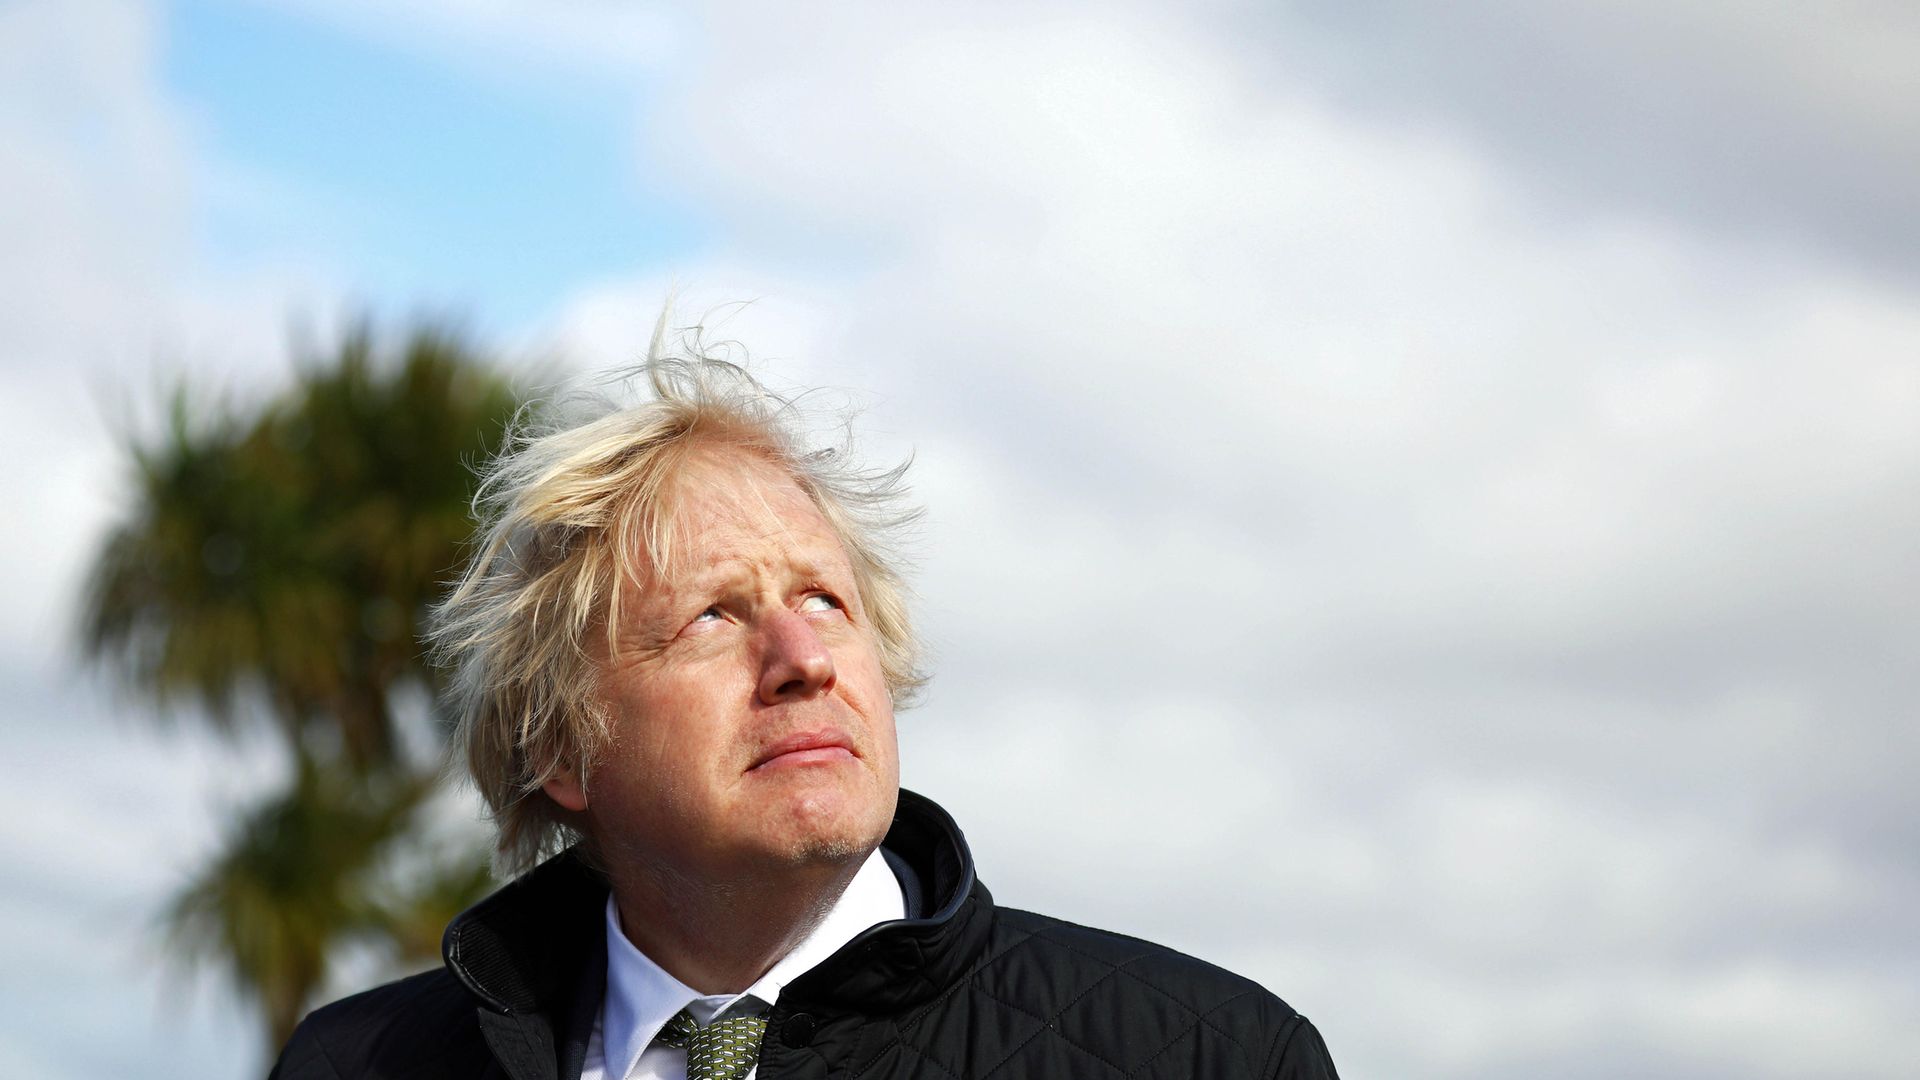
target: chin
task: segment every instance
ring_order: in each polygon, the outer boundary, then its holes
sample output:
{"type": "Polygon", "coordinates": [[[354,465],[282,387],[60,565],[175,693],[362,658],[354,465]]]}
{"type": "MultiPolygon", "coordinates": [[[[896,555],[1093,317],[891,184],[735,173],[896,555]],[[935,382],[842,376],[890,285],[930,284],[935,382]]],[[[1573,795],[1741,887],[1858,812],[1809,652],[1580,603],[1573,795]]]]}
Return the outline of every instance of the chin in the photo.
{"type": "Polygon", "coordinates": [[[803,840],[792,854],[793,862],[804,864],[843,864],[865,858],[877,845],[877,841],[871,843],[849,837],[817,837],[803,840]]]}
{"type": "Polygon", "coordinates": [[[792,844],[785,845],[788,856],[796,863],[841,863],[863,858],[879,845],[890,825],[897,795],[889,791],[883,799],[878,793],[830,792],[811,792],[801,796],[791,805],[785,831],[792,844]]]}

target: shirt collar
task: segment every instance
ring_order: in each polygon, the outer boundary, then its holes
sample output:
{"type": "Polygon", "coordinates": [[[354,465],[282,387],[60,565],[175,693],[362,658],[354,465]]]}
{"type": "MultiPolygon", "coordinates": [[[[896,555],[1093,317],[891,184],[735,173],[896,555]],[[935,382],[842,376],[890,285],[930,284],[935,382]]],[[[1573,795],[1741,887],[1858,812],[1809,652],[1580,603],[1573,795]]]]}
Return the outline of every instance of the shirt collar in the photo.
{"type": "Polygon", "coordinates": [[[600,1020],[609,1078],[624,1077],[667,1022],[685,1007],[703,1024],[752,997],[768,1007],[776,1003],[782,988],[873,925],[906,917],[902,889],[880,852],[875,849],[815,929],[741,994],[704,996],[678,980],[633,945],[621,929],[617,905],[610,893],[606,903],[607,982],[600,1020]]]}

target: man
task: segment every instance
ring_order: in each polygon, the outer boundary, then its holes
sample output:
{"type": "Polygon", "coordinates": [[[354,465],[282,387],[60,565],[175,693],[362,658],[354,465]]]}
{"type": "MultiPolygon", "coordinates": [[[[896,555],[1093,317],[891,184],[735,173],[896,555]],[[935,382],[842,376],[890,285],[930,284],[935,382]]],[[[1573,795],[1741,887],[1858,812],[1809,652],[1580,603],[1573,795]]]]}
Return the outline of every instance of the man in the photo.
{"type": "Polygon", "coordinates": [[[525,431],[491,467],[482,490],[482,540],[462,580],[435,615],[434,645],[456,674],[451,702],[470,771],[497,820],[502,865],[524,874],[448,926],[444,967],[347,999],[312,1013],[285,1047],[274,1074],[294,1078],[503,1077],[521,1080],[842,1077],[1336,1077],[1318,1032],[1300,1015],[1252,982],[1152,944],[993,905],[955,823],[932,802],[899,789],[893,708],[920,685],[902,583],[882,540],[911,514],[899,509],[901,470],[861,474],[843,455],[809,450],[792,427],[792,408],[733,366],[705,360],[652,360],[646,367],[652,398],[624,409],[608,404],[525,431]]]}

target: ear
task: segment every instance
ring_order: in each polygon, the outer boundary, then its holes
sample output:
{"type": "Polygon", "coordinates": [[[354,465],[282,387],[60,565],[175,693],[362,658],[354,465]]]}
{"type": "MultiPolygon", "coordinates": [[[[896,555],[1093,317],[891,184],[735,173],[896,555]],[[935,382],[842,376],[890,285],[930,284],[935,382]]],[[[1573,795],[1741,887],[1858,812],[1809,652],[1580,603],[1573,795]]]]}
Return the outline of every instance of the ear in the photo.
{"type": "Polygon", "coordinates": [[[587,808],[588,802],[585,789],[574,769],[563,766],[556,771],[555,776],[544,783],[542,789],[545,794],[563,809],[576,813],[582,812],[587,808]]]}

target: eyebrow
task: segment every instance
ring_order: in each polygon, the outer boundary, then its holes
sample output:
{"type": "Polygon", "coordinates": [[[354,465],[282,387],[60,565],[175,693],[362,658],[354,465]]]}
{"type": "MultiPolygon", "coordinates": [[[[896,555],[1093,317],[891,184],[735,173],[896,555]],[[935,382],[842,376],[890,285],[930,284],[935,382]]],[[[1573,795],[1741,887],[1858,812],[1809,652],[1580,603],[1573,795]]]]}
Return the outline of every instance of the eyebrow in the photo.
{"type": "MultiPolygon", "coordinates": [[[[686,574],[678,580],[667,583],[667,591],[704,593],[740,579],[755,579],[760,576],[761,564],[747,559],[736,558],[686,574]]],[[[796,558],[789,565],[789,570],[796,579],[811,582],[825,581],[834,574],[834,567],[831,560],[806,559],[796,558]]],[[[847,561],[844,572],[851,578],[851,564],[847,561]]]]}

